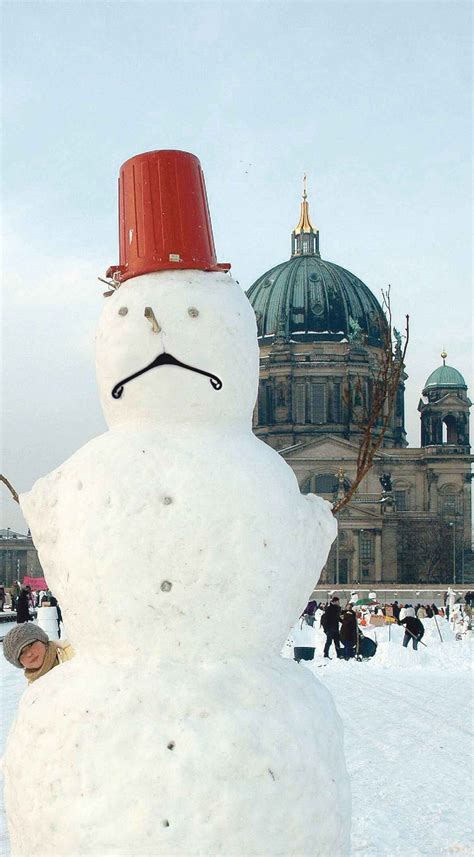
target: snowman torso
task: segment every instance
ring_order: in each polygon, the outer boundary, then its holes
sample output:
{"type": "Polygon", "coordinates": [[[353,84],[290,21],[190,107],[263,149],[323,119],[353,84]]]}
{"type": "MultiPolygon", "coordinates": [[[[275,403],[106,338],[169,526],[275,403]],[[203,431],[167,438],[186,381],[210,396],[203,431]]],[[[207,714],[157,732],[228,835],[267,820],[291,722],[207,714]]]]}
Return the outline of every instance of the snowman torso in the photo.
{"type": "Polygon", "coordinates": [[[48,582],[62,604],[68,604],[68,631],[77,650],[99,647],[107,659],[111,624],[125,654],[131,656],[130,642],[139,623],[146,635],[133,642],[134,657],[143,657],[152,642],[156,657],[186,659],[208,659],[219,655],[236,656],[268,650],[276,653],[318,574],[317,558],[320,546],[331,542],[335,525],[326,503],[318,498],[301,496],[294,475],[275,452],[251,435],[225,438],[216,433],[170,436],[150,429],[132,433],[121,429],[95,439],[37,487],[23,502],[31,525],[37,513],[45,528],[37,531],[42,565],[48,569],[48,582]]]}

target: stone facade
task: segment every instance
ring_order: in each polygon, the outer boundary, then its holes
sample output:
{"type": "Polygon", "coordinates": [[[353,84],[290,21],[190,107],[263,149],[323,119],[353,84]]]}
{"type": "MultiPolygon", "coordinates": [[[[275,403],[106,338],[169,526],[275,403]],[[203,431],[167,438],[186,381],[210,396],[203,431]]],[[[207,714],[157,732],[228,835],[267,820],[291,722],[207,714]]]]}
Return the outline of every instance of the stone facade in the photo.
{"type": "Polygon", "coordinates": [[[17,580],[23,581],[24,576],[43,577],[43,572],[31,536],[18,533],[8,530],[0,530],[0,584],[9,587],[17,580]]]}
{"type": "MultiPolygon", "coordinates": [[[[247,293],[256,313],[260,350],[260,380],[258,400],[254,415],[254,433],[282,454],[295,473],[302,492],[315,492],[331,500],[341,497],[355,479],[364,412],[370,408],[373,381],[387,337],[387,322],[382,308],[363,283],[344,269],[319,258],[319,233],[311,223],[305,192],[300,220],[292,235],[292,257],[259,277],[247,293]]],[[[319,583],[359,584],[464,581],[464,561],[471,548],[471,460],[469,441],[469,411],[471,404],[462,374],[445,365],[445,353],[442,365],[427,380],[419,407],[421,418],[421,445],[417,448],[407,448],[404,420],[404,382],[407,377],[402,366],[400,386],[382,444],[369,471],[348,504],[339,513],[339,533],[319,583]]],[[[400,336],[396,333],[395,359],[401,359],[400,336]]]]}

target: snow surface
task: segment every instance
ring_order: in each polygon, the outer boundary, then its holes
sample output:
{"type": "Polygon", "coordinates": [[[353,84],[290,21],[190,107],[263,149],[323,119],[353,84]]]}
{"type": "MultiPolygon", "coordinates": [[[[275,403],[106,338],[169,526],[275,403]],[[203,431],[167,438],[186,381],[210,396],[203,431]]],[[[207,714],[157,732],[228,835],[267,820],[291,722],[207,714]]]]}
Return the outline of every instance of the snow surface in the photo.
{"type": "Polygon", "coordinates": [[[404,628],[396,625],[363,628],[363,634],[376,640],[378,647],[374,658],[362,662],[337,660],[333,648],[330,661],[322,657],[325,636],[319,624],[321,614],[319,610],[313,629],[296,622],[283,649],[283,657],[292,657],[293,645],[316,646],[315,660],[311,662],[301,661],[300,666],[319,678],[331,692],[344,725],[346,760],[351,781],[352,799],[351,857],[372,857],[402,855],[409,857],[474,854],[474,834],[472,810],[473,788],[473,697],[472,688],[473,640],[469,632],[456,641],[452,623],[444,619],[422,619],[426,634],[417,651],[402,646],[404,628]]]}
{"type": "MultiPolygon", "coordinates": [[[[449,622],[437,619],[443,638],[442,644],[433,620],[425,619],[425,649],[421,646],[417,652],[402,647],[403,629],[391,626],[388,642],[388,627],[363,631],[378,640],[377,654],[373,659],[360,663],[321,659],[324,636],[317,622],[314,638],[317,650],[315,663],[300,664],[299,669],[323,684],[331,691],[344,724],[345,756],[351,779],[353,812],[351,857],[462,857],[473,854],[472,791],[470,780],[472,769],[472,641],[468,634],[460,641],[455,640],[449,622]]],[[[23,673],[0,658],[0,679],[2,686],[2,748],[25,684],[23,673]]],[[[4,813],[0,817],[0,856],[10,857],[4,813]]],[[[313,833],[313,854],[318,856],[318,829],[307,821],[313,833]]],[[[35,752],[34,744],[30,742],[28,755],[31,762],[35,752]]],[[[268,850],[264,857],[273,857],[268,850]]]]}

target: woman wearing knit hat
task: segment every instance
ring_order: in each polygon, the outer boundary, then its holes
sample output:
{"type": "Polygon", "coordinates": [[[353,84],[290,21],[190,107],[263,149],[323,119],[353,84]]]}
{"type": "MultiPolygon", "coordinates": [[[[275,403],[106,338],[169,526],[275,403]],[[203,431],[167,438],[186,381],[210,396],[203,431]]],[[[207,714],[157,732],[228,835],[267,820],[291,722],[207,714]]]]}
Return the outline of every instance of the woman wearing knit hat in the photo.
{"type": "Polygon", "coordinates": [[[25,676],[30,683],[41,677],[58,665],[74,657],[74,651],[71,645],[67,643],[60,644],[56,641],[50,641],[44,630],[37,625],[29,623],[19,625],[8,632],[3,641],[3,650],[5,658],[16,667],[24,669],[25,676]]]}

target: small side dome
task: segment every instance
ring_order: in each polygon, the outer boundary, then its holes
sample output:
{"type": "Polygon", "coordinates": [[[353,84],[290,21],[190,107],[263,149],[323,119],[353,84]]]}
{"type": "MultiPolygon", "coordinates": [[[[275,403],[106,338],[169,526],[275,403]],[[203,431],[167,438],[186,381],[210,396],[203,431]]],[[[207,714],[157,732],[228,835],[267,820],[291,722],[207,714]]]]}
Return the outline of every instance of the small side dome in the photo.
{"type": "Polygon", "coordinates": [[[461,388],[467,390],[467,385],[461,373],[453,367],[443,364],[431,373],[426,382],[423,391],[435,388],[461,388]]]}

